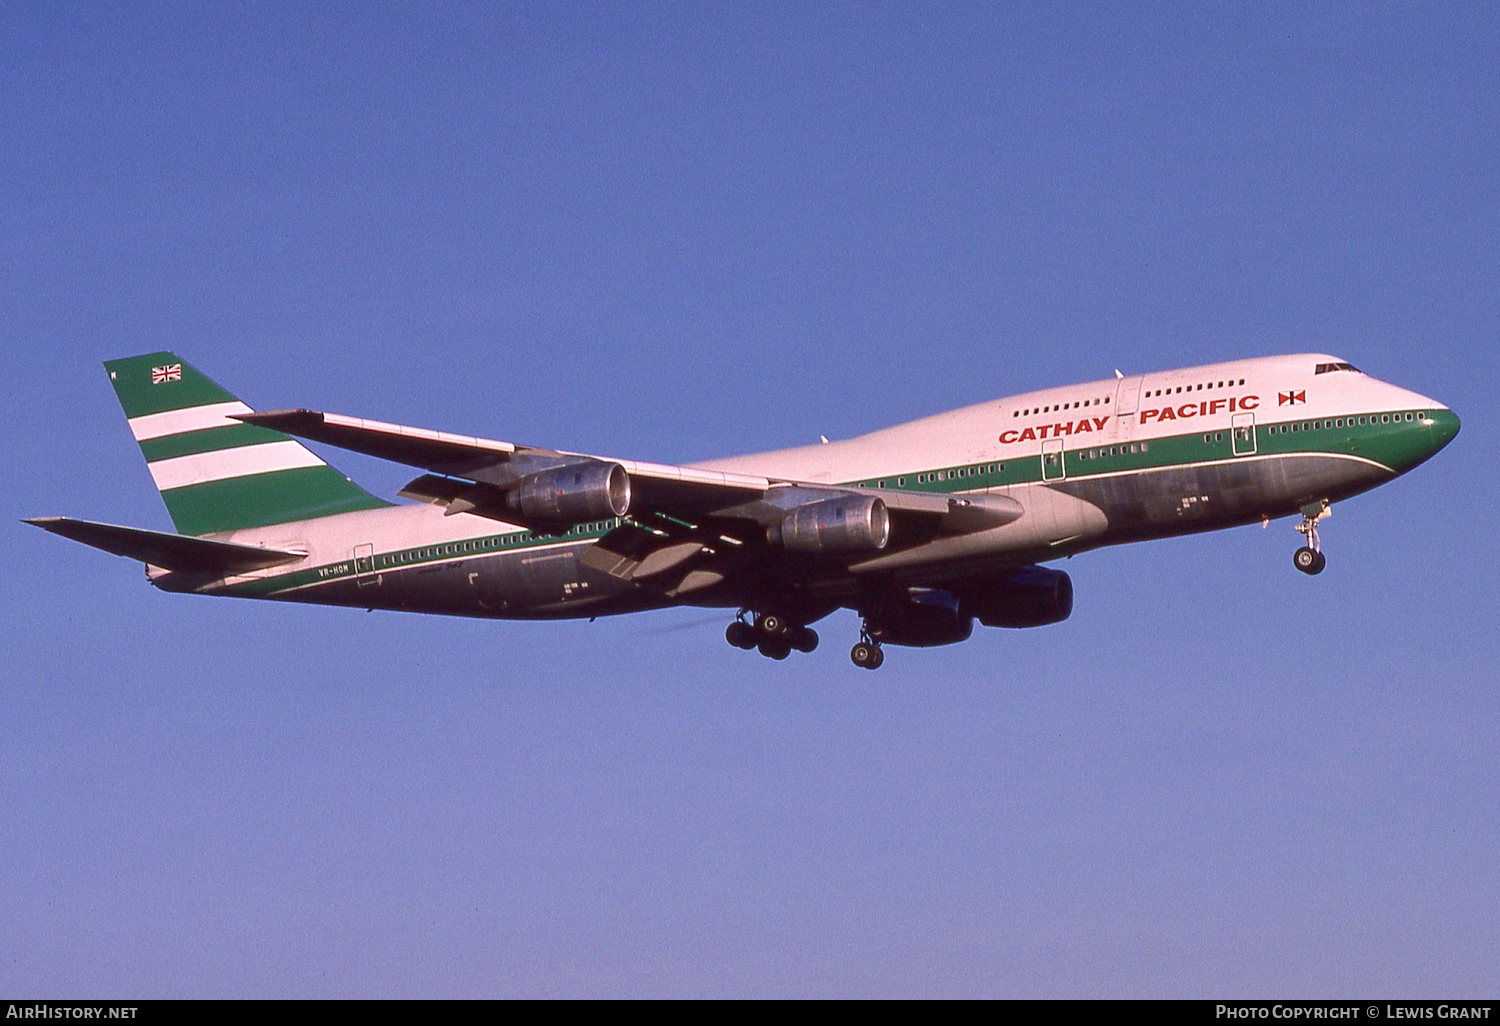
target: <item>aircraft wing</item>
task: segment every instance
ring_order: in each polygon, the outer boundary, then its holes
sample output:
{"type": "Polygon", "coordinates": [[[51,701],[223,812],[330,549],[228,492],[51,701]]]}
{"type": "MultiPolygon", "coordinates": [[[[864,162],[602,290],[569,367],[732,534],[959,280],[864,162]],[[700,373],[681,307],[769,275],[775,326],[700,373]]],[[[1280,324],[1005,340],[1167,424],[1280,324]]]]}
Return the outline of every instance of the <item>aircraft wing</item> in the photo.
{"type": "Polygon", "coordinates": [[[291,552],[61,517],[42,517],[24,520],[49,532],[116,554],[173,571],[210,572],[226,576],[299,561],[305,558],[305,553],[291,552]]]}
{"type": "Polygon", "coordinates": [[[560,525],[528,522],[506,499],[507,490],[518,487],[529,475],[587,463],[619,467],[629,476],[629,513],[624,524],[601,539],[583,558],[585,562],[620,577],[632,579],[669,578],[702,555],[711,559],[765,542],[766,530],[799,506],[856,494],[877,497],[884,503],[903,545],[916,543],[939,533],[966,533],[1002,525],[1020,517],[1024,510],[1016,500],[1000,496],[952,496],[910,491],[823,484],[579,454],[300,409],[234,414],[233,419],[428,470],[401,490],[402,496],[444,506],[449,514],[464,512],[544,530],[560,525]]]}
{"type": "Polygon", "coordinates": [[[240,414],[235,419],[448,476],[503,487],[532,472],[583,460],[593,460],[620,465],[630,477],[638,500],[644,507],[676,510],[685,513],[701,513],[763,496],[773,484],[767,478],[587,455],[404,426],[302,409],[240,414]]]}

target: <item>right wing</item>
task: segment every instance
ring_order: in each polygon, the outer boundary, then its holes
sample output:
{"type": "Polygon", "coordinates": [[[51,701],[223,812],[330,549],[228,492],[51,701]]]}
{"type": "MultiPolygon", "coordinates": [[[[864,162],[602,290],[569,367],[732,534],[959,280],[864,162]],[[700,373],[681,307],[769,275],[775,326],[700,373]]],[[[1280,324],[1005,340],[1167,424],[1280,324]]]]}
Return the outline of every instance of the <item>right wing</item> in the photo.
{"type": "Polygon", "coordinates": [[[445,476],[503,489],[529,474],[583,461],[596,461],[618,464],[629,474],[637,502],[644,509],[666,509],[689,514],[701,513],[762,497],[773,484],[768,478],[627,460],[611,459],[379,422],[303,409],[237,414],[233,419],[420,468],[445,476]]]}
{"type": "Polygon", "coordinates": [[[767,544],[767,533],[796,507],[854,496],[878,498],[892,519],[899,547],[916,544],[939,533],[968,533],[1006,524],[1022,516],[1022,505],[1008,497],[980,495],[961,497],[900,490],[840,486],[587,455],[379,422],[303,409],[234,414],[237,420],[428,470],[403,488],[401,495],[443,506],[448,513],[469,513],[542,531],[565,529],[573,523],[619,518],[622,522],[580,557],[584,563],[617,577],[683,590],[685,581],[713,582],[711,578],[742,566],[767,544]],[[626,509],[554,520],[528,514],[516,498],[529,479],[581,468],[615,468],[628,477],[626,509]]]}

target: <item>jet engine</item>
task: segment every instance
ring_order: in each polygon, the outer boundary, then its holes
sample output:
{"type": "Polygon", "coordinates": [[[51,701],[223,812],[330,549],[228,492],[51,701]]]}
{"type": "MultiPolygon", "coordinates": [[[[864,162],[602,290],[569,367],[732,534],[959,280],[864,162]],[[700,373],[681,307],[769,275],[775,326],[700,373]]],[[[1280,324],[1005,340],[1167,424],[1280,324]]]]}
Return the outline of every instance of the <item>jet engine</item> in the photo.
{"type": "Polygon", "coordinates": [[[899,602],[886,602],[879,611],[879,616],[870,621],[872,637],[883,643],[913,647],[930,647],[957,643],[969,639],[973,625],[972,618],[964,612],[958,599],[944,590],[917,590],[899,602]]]}
{"type": "Polygon", "coordinates": [[[1028,566],[984,581],[964,589],[960,607],[964,612],[977,618],[982,625],[993,627],[1027,628],[1055,623],[1067,619],[1072,612],[1073,588],[1067,573],[1038,566],[1028,566]]]}
{"type": "Polygon", "coordinates": [[[884,548],[889,540],[889,515],[885,504],[879,497],[851,495],[809,503],[794,508],[768,530],[769,540],[791,551],[819,554],[877,551],[884,548]]]}
{"type": "Polygon", "coordinates": [[[628,512],[631,501],[631,484],[629,476],[620,464],[596,461],[569,464],[536,472],[525,477],[505,495],[507,507],[529,521],[562,524],[572,524],[621,516],[628,512]]]}

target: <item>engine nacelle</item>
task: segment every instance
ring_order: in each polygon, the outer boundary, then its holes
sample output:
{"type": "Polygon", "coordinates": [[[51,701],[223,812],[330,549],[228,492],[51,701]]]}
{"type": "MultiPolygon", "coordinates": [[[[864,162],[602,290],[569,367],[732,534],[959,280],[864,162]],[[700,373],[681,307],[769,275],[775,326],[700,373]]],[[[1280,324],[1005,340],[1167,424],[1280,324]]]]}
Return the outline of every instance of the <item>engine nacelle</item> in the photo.
{"type": "Polygon", "coordinates": [[[554,524],[573,524],[622,516],[628,512],[631,500],[631,485],[629,476],[620,464],[597,461],[587,461],[539,471],[524,478],[506,494],[507,506],[526,520],[554,524]]]}
{"type": "Polygon", "coordinates": [[[876,551],[884,548],[889,540],[889,515],[885,504],[879,497],[851,495],[806,504],[792,509],[768,530],[769,539],[792,551],[821,554],[876,551]]]}
{"type": "Polygon", "coordinates": [[[957,643],[968,639],[972,632],[973,619],[963,611],[960,600],[945,591],[916,592],[898,604],[886,604],[880,611],[878,621],[872,625],[874,637],[883,643],[912,647],[931,647],[957,643]]]}
{"type": "Polygon", "coordinates": [[[1036,566],[1030,566],[987,580],[982,584],[964,592],[961,605],[964,612],[977,618],[982,625],[993,627],[1028,628],[1060,622],[1070,617],[1073,604],[1073,587],[1067,573],[1036,566]]]}

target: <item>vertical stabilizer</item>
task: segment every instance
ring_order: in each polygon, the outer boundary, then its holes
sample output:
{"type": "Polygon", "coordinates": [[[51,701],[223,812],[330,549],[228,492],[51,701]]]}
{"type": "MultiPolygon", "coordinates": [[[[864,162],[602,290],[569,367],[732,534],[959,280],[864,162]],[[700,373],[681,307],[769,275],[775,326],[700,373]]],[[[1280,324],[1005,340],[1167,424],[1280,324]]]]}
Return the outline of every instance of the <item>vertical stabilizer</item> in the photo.
{"type": "Polygon", "coordinates": [[[228,419],[231,415],[253,411],[173,353],[161,352],[106,362],[106,371],[177,530],[186,535],[204,535],[389,505],[353,483],[298,442],[280,432],[228,419]]]}

